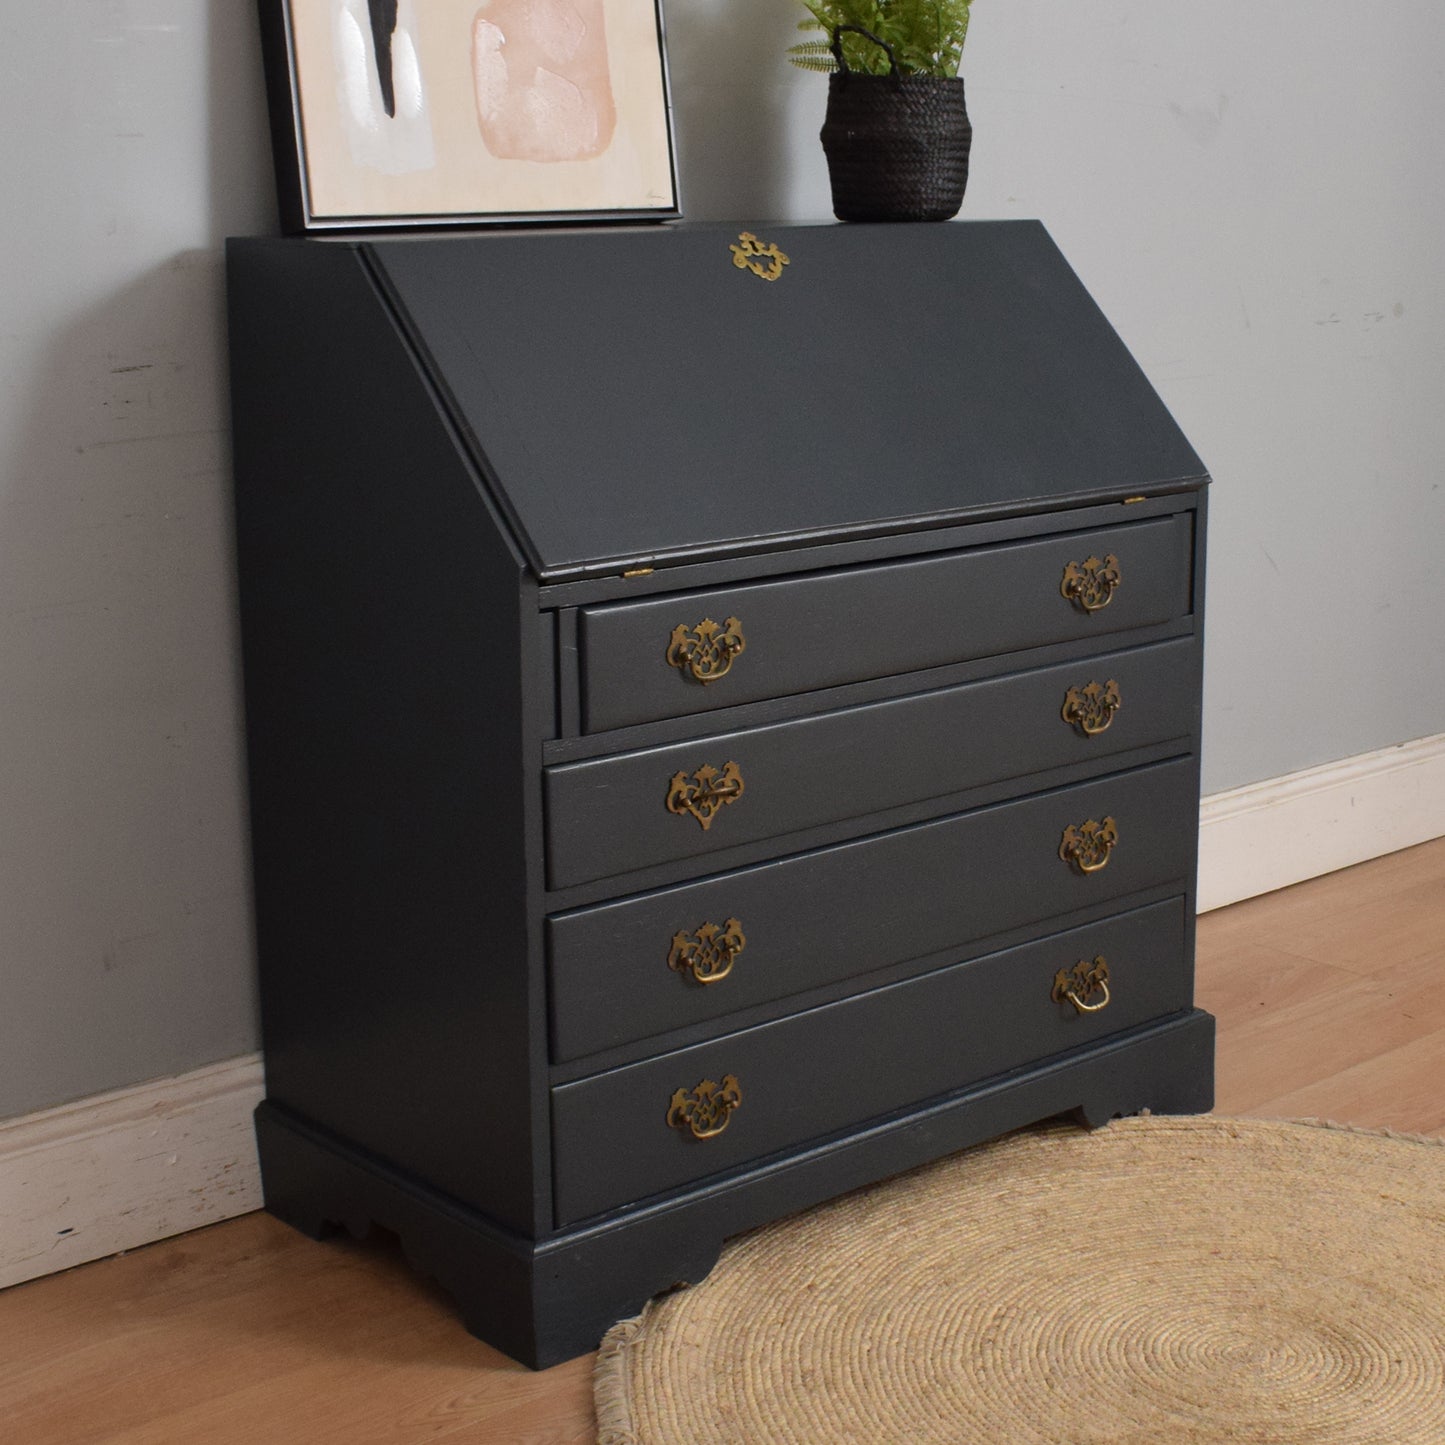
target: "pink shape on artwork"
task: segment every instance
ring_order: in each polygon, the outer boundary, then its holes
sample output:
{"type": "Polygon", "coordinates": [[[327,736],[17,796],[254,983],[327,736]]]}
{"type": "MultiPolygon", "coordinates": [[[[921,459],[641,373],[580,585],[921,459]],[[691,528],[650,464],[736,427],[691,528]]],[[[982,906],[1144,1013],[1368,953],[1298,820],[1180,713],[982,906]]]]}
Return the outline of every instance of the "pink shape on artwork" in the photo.
{"type": "Polygon", "coordinates": [[[610,143],[616,123],[601,0],[493,0],[474,17],[472,59],[478,121],[485,147],[497,158],[536,161],[579,161],[599,156],[610,143]]]}

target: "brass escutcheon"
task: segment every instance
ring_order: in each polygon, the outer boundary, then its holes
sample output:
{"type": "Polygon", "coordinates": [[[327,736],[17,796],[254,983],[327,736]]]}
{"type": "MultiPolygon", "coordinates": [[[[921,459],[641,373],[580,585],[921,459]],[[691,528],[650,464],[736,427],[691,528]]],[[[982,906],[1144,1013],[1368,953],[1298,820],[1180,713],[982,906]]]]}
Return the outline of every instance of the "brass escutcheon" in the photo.
{"type": "Polygon", "coordinates": [[[707,617],[691,629],[682,623],[673,629],[665,656],[668,664],[704,685],[714,682],[727,675],[736,659],[745,650],[746,644],[740,620],[736,617],[730,617],[721,625],[707,617]]]}
{"type": "Polygon", "coordinates": [[[1110,1003],[1109,980],[1109,966],[1104,956],[1098,955],[1093,961],[1079,960],[1071,970],[1061,970],[1057,973],[1050,996],[1056,1003],[1071,1002],[1078,1013],[1091,1013],[1103,1010],[1110,1003]],[[1103,995],[1097,1003],[1087,1001],[1095,994],[1103,995]]]}
{"type": "Polygon", "coordinates": [[[1068,688],[1061,713],[1063,720],[1073,726],[1085,737],[1095,736],[1107,730],[1122,703],[1117,682],[1112,678],[1103,683],[1090,682],[1082,687],[1068,688]]]}
{"type": "Polygon", "coordinates": [[[1102,559],[1097,556],[1089,556],[1083,563],[1069,562],[1064,569],[1060,590],[1062,595],[1086,613],[1098,612],[1110,603],[1122,579],[1117,555],[1109,554],[1102,559]]]}
{"type": "Polygon", "coordinates": [[[748,271],[766,281],[775,281],[780,278],[784,267],[790,264],[790,258],[774,244],[761,242],[752,232],[741,232],[739,242],[730,246],[734,265],[739,269],[748,271]]]}
{"type": "Polygon", "coordinates": [[[1075,866],[1083,874],[1097,872],[1105,867],[1118,840],[1117,826],[1112,816],[1106,816],[1102,821],[1088,820],[1081,824],[1068,826],[1063,833],[1059,853],[1062,860],[1075,866]]]}
{"type": "Polygon", "coordinates": [[[729,917],[721,927],[710,922],[702,925],[692,934],[682,931],[674,935],[668,958],[668,967],[681,974],[690,973],[695,981],[704,985],[719,982],[729,975],[736,959],[747,945],[739,919],[729,917]]]}
{"type": "Polygon", "coordinates": [[[684,772],[678,772],[671,779],[666,801],[667,810],[675,814],[693,816],[706,832],[721,808],[738,800],[744,792],[744,782],[737,764],[730,761],[720,770],[710,765],[699,766],[690,777],[684,772]]]}
{"type": "Polygon", "coordinates": [[[724,1076],[720,1084],[709,1080],[702,1081],[691,1090],[680,1088],[673,1093],[667,1116],[668,1126],[687,1131],[696,1139],[709,1139],[722,1133],[741,1102],[740,1087],[736,1076],[729,1074],[724,1076]]]}

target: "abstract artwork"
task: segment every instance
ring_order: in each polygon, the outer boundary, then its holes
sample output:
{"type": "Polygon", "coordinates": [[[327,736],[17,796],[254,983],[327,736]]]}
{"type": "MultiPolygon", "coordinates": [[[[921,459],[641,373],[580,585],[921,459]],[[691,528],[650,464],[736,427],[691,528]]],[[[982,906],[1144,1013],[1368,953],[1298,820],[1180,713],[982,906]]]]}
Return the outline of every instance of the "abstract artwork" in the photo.
{"type": "Polygon", "coordinates": [[[659,0],[259,0],[283,224],[290,231],[453,225],[505,220],[669,217],[679,214],[659,0]]]}

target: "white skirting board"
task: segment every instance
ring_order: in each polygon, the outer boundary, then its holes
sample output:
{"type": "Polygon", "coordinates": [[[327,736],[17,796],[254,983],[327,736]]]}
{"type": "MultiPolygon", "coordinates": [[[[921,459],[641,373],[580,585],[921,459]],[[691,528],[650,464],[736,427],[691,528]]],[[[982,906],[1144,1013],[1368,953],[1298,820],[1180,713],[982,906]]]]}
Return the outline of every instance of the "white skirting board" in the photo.
{"type": "Polygon", "coordinates": [[[1204,912],[1297,883],[1445,835],[1445,734],[1438,734],[1206,797],[1201,806],[1198,911],[1204,912]]]}
{"type": "Polygon", "coordinates": [[[260,1177],[250,1115],[263,1094],[261,1058],[254,1053],[176,1077],[123,1089],[0,1124],[0,1288],[195,1229],[261,1207],[260,1177]]]}
{"type": "MultiPolygon", "coordinates": [[[[261,1059],[253,1054],[170,1079],[137,1086],[0,1124],[0,1287],[15,1284],[256,1209],[262,1202],[251,1115],[263,1092],[261,1059]]],[[[1445,739],[1443,734],[1208,797],[1202,802],[1199,910],[1207,911],[1445,834],[1445,739]]]]}

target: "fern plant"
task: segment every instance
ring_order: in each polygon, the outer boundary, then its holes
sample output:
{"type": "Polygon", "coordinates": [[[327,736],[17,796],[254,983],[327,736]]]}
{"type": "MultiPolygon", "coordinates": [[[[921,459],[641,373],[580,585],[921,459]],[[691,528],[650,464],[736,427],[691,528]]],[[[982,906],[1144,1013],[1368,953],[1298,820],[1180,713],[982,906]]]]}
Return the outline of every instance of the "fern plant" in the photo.
{"type": "MultiPolygon", "coordinates": [[[[971,0],[801,0],[809,15],[798,24],[803,33],[822,32],[789,48],[791,62],[807,70],[830,72],[838,68],[830,47],[835,27],[850,25],[869,31],[892,46],[901,73],[952,77],[958,74],[969,21],[971,0]]],[[[887,53],[862,35],[850,31],[841,35],[841,48],[848,68],[871,74],[889,74],[890,66],[887,53]]]]}

